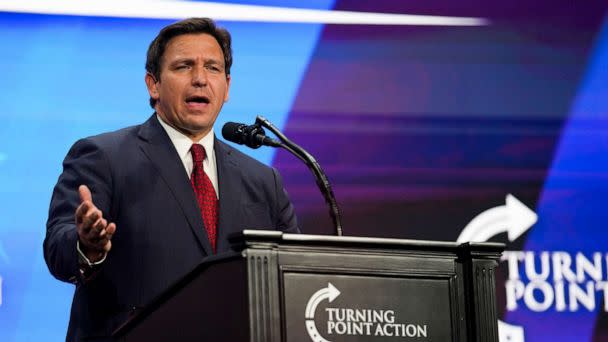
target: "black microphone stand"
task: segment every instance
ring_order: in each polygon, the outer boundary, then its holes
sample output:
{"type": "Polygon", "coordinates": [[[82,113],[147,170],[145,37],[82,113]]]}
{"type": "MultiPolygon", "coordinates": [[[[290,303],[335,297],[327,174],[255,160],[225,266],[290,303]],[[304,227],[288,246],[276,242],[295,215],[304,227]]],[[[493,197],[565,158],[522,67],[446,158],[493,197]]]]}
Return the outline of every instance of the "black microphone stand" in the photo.
{"type": "Polygon", "coordinates": [[[341,215],[333,192],[330,184],[325,174],[318,163],[315,158],[302,148],[288,139],[285,135],[280,132],[272,123],[262,116],[256,116],[256,125],[260,125],[268,129],[272,132],[279,138],[280,142],[279,144],[271,144],[275,147],[282,147],[304,162],[314,175],[316,183],[322,193],[329,208],[329,212],[334,224],[335,230],[335,234],[338,236],[342,236],[342,230],[341,215]]]}

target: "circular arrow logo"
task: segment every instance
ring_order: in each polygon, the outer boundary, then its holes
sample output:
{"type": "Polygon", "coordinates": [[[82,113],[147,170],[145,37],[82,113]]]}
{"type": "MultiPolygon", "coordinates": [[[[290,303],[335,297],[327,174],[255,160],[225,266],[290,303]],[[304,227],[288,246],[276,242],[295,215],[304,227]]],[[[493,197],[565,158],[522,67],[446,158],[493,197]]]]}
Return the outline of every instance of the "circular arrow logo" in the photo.
{"type": "Polygon", "coordinates": [[[505,205],[489,209],[476,216],[463,230],[457,240],[457,242],[485,242],[497,234],[507,232],[509,241],[514,241],[536,223],[538,218],[537,214],[512,195],[508,194],[506,197],[505,205]]]}
{"type": "Polygon", "coordinates": [[[328,283],[328,286],[319,290],[313,294],[306,305],[305,314],[306,322],[305,320],[306,329],[313,342],[332,342],[322,337],[316,327],[314,318],[316,309],[319,303],[326,299],[328,299],[330,303],[337,297],[340,295],[340,291],[330,283],[328,283]]]}
{"type": "MultiPolygon", "coordinates": [[[[512,195],[508,193],[504,206],[500,206],[489,209],[476,216],[463,230],[457,240],[457,242],[483,242],[487,241],[494,236],[501,233],[507,232],[508,240],[512,242],[518,238],[537,222],[538,219],[537,214],[512,195]]],[[[499,342],[524,342],[524,331],[523,327],[509,324],[498,319],[499,342]]]]}

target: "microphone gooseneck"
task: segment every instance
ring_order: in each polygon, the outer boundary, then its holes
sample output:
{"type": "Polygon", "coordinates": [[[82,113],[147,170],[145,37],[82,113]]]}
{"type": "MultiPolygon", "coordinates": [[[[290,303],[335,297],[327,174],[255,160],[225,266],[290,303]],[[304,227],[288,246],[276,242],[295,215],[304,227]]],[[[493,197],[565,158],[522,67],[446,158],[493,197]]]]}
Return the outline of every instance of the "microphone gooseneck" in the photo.
{"type": "Polygon", "coordinates": [[[222,135],[226,140],[253,148],[258,148],[262,145],[284,148],[299,159],[303,161],[312,172],[315,178],[316,183],[323,195],[325,200],[329,207],[329,212],[334,224],[335,233],[338,237],[343,235],[342,229],[341,216],[332,188],[325,174],[318,163],[312,155],[296,144],[291,141],[283,134],[268,120],[262,116],[257,116],[255,124],[249,126],[244,124],[229,122],[224,125],[222,131],[222,135]],[[280,141],[271,138],[266,136],[262,126],[265,127],[277,136],[280,141]]]}

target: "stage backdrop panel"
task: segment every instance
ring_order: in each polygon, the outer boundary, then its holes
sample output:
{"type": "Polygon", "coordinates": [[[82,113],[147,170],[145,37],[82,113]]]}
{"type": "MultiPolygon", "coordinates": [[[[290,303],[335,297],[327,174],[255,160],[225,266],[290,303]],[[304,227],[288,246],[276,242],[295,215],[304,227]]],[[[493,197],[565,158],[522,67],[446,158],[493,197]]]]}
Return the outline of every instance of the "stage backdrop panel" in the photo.
{"type": "MultiPolygon", "coordinates": [[[[345,234],[416,239],[498,241],[508,244],[498,269],[498,290],[501,341],[602,341],[608,339],[608,259],[605,198],[608,193],[608,46],[607,5],[603,2],[539,1],[373,1],[331,0],[303,1],[244,1],[222,1],[223,5],[255,5],[322,10],[339,18],[343,11],[473,18],[478,23],[470,26],[431,25],[395,25],[296,23],[302,15],[285,16],[287,22],[241,21],[225,17],[219,22],[233,33],[234,53],[230,99],[218,120],[218,127],[227,121],[253,123],[256,114],[264,115],[317,158],[331,180],[343,214],[345,234]]],[[[158,30],[178,18],[153,19],[144,13],[124,17],[95,14],[70,15],[69,7],[48,15],[28,1],[20,1],[21,10],[0,2],[0,63],[3,71],[0,86],[0,329],[1,341],[62,340],[65,335],[73,287],[53,279],[43,262],[42,249],[49,200],[66,152],[78,138],[143,122],[152,112],[143,80],[145,51],[158,30]]],[[[281,171],[305,233],[332,234],[333,230],[322,198],[305,166],[285,152],[264,148],[246,152],[281,171]]],[[[265,8],[256,6],[262,19],[265,8]]],[[[187,14],[205,16],[207,12],[187,14]]]]}

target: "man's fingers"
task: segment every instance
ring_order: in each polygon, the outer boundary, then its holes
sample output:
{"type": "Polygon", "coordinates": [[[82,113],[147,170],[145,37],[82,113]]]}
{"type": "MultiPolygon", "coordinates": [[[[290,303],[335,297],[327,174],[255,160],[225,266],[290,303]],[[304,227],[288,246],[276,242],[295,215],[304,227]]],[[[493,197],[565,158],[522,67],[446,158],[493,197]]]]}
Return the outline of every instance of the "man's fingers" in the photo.
{"type": "MultiPolygon", "coordinates": [[[[103,226],[105,227],[100,229],[102,230],[100,230],[98,235],[100,239],[103,239],[107,238],[108,234],[106,229],[106,225],[103,226]]],[[[105,221],[104,219],[103,221],[105,221]]]]}
{"type": "Polygon", "coordinates": [[[102,215],[101,213],[92,202],[92,196],[90,191],[86,185],[81,185],[78,189],[79,194],[81,203],[77,208],[75,213],[76,223],[78,225],[86,231],[90,229],[102,215]]]}
{"type": "Polygon", "coordinates": [[[88,212],[84,215],[82,222],[82,228],[86,231],[87,231],[95,227],[99,222],[102,218],[102,215],[101,211],[93,207],[94,208],[90,208],[88,212]]]}
{"type": "Polygon", "coordinates": [[[101,250],[107,243],[112,237],[116,229],[115,223],[108,224],[106,219],[101,218],[95,225],[93,225],[89,231],[86,231],[81,234],[82,239],[84,239],[88,245],[97,250],[101,250]]]}
{"type": "Polygon", "coordinates": [[[106,235],[105,237],[109,240],[111,240],[116,230],[116,225],[115,223],[111,223],[107,225],[105,229],[106,235]]]}
{"type": "Polygon", "coordinates": [[[116,230],[116,225],[113,223],[108,224],[107,220],[103,218],[102,212],[96,207],[92,201],[92,196],[90,191],[87,186],[81,185],[78,189],[79,195],[82,202],[76,210],[75,214],[79,237],[82,243],[89,249],[107,253],[111,248],[111,239],[116,230]]]}
{"type": "MultiPolygon", "coordinates": [[[[104,237],[106,233],[105,228],[107,225],[107,221],[101,217],[97,217],[99,218],[92,224],[91,224],[89,228],[83,227],[83,230],[85,234],[85,238],[93,243],[99,243],[104,237]]],[[[94,216],[98,216],[97,214],[94,216]]]]}
{"type": "Polygon", "coordinates": [[[116,224],[114,223],[110,223],[106,228],[106,232],[111,236],[115,233],[116,229],[116,224]]]}
{"type": "Polygon", "coordinates": [[[107,226],[107,221],[101,217],[97,217],[99,218],[92,224],[92,231],[97,234],[100,234],[103,229],[107,226]]]}
{"type": "Polygon", "coordinates": [[[80,185],[78,189],[79,194],[80,196],[81,202],[85,202],[87,201],[92,202],[92,195],[89,189],[86,185],[80,185]]]}
{"type": "Polygon", "coordinates": [[[107,224],[107,220],[103,219],[103,223],[104,225],[99,234],[100,241],[105,239],[110,241],[113,235],[116,230],[116,225],[113,223],[107,224]]]}
{"type": "Polygon", "coordinates": [[[105,252],[106,253],[110,251],[111,247],[111,235],[107,233],[108,232],[104,229],[101,234],[97,237],[94,238],[94,241],[90,241],[90,244],[93,249],[101,252],[105,252]]]}
{"type": "Polygon", "coordinates": [[[90,202],[82,202],[77,208],[75,213],[76,221],[77,224],[81,224],[84,220],[84,218],[87,213],[91,207],[92,203],[90,202]]]}
{"type": "Polygon", "coordinates": [[[103,250],[106,254],[107,253],[110,251],[112,244],[110,240],[108,240],[105,244],[103,248],[103,250]]]}

